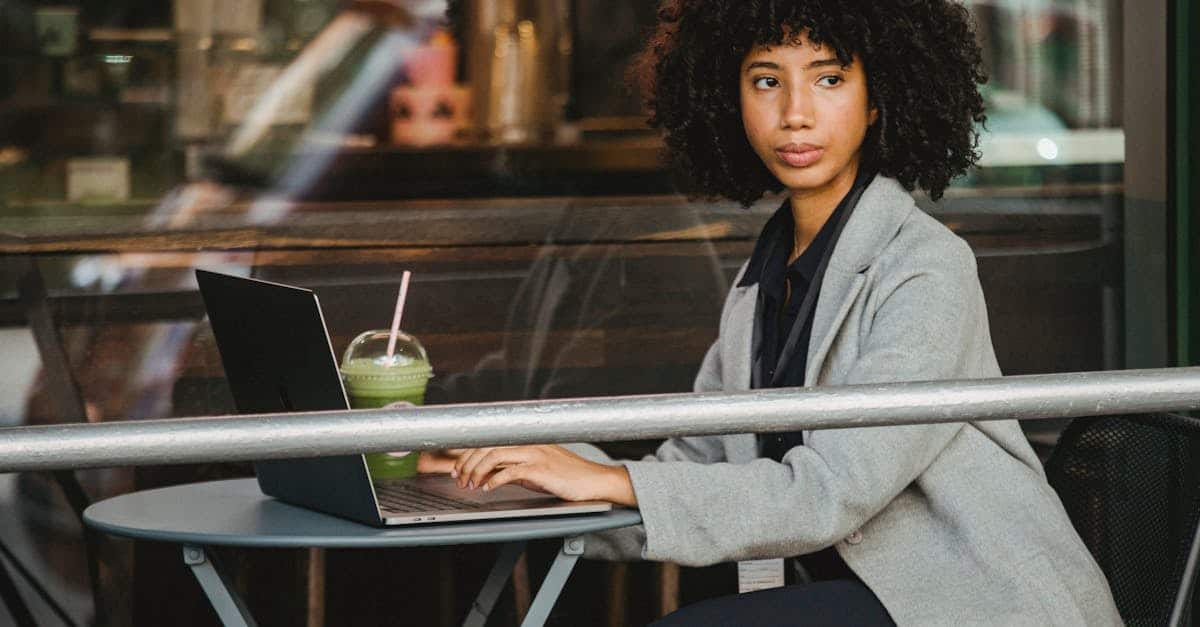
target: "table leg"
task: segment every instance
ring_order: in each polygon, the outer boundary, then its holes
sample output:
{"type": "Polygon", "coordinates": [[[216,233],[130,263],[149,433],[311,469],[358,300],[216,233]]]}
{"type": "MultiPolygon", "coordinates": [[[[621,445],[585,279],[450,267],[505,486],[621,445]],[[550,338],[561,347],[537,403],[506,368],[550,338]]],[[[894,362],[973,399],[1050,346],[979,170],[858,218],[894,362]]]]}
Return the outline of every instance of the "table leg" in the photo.
{"type": "Polygon", "coordinates": [[[326,554],[324,548],[309,548],[306,552],[307,558],[306,585],[307,598],[306,627],[322,627],[326,624],[325,609],[326,574],[326,554]]]}
{"type": "Polygon", "coordinates": [[[526,545],[524,541],[506,543],[502,545],[496,560],[482,588],[478,594],[464,622],[464,627],[483,627],[511,574],[514,566],[523,553],[526,545]]]}
{"type": "Polygon", "coordinates": [[[574,537],[565,539],[562,546],[534,599],[528,613],[522,623],[522,627],[542,626],[548,618],[551,611],[575,564],[583,553],[584,549],[584,541],[582,537],[574,537]]]}
{"type": "Polygon", "coordinates": [[[658,565],[659,583],[659,618],[675,611],[679,608],[679,590],[680,568],[678,564],[667,562],[663,562],[658,565]]]}
{"type": "Polygon", "coordinates": [[[607,565],[608,577],[608,627],[621,627],[628,623],[627,614],[628,563],[612,562],[607,565]]]}
{"type": "Polygon", "coordinates": [[[236,593],[225,576],[216,566],[203,547],[186,545],[183,548],[184,562],[192,571],[217,614],[222,624],[228,627],[256,627],[256,623],[242,600],[236,593]]]}
{"type": "Polygon", "coordinates": [[[438,619],[438,627],[449,627],[456,624],[457,614],[455,593],[457,589],[456,583],[455,552],[454,547],[442,546],[438,552],[438,594],[439,598],[438,619]]]}
{"type": "Polygon", "coordinates": [[[528,566],[528,553],[524,553],[518,560],[513,568],[512,577],[513,599],[517,624],[523,621],[530,607],[532,598],[528,566]]]}

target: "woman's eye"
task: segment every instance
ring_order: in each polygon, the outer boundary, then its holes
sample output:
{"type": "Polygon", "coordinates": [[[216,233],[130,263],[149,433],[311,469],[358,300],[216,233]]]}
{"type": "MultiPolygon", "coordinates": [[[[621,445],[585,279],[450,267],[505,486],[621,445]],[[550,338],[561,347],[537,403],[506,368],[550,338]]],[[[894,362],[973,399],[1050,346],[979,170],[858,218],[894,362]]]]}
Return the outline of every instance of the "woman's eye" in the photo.
{"type": "Polygon", "coordinates": [[[754,80],[754,87],[758,89],[771,89],[779,86],[778,80],[773,77],[760,77],[754,80]]]}
{"type": "Polygon", "coordinates": [[[829,75],[831,76],[825,76],[820,78],[818,82],[826,86],[835,86],[841,83],[843,79],[838,76],[829,75]]]}

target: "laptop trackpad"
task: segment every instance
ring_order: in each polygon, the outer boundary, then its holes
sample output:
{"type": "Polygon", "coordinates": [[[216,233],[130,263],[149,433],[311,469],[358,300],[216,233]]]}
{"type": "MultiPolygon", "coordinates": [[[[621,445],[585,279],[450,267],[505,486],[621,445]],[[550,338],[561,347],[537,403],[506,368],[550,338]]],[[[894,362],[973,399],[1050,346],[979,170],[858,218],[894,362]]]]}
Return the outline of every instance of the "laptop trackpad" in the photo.
{"type": "Polygon", "coordinates": [[[422,490],[436,495],[482,505],[486,505],[516,501],[528,502],[533,501],[555,502],[562,500],[553,495],[535,491],[516,485],[505,485],[488,492],[477,489],[472,491],[457,487],[457,481],[446,474],[427,474],[400,481],[411,482],[422,490]]]}

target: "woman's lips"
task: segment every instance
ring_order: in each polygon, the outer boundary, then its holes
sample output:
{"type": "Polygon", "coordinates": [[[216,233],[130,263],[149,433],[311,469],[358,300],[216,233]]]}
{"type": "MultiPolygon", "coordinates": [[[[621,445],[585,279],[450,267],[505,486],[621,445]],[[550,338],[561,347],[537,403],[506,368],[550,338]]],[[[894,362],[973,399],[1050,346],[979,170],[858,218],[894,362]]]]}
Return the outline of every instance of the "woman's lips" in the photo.
{"type": "Polygon", "coordinates": [[[777,153],[782,161],[788,165],[794,167],[806,167],[813,164],[820,159],[824,152],[824,148],[808,145],[803,145],[797,146],[790,145],[777,149],[777,153]]]}

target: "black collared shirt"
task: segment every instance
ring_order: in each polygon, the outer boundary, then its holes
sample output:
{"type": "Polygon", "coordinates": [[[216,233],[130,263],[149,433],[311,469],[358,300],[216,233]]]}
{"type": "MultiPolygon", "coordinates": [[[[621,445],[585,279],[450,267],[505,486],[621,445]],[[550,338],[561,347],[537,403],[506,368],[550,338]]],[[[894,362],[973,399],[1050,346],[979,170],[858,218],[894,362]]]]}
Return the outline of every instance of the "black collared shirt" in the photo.
{"type": "MultiPolygon", "coordinates": [[[[759,284],[759,297],[755,323],[757,353],[754,357],[755,388],[803,387],[814,314],[821,287],[820,266],[827,253],[831,254],[839,234],[837,226],[847,218],[859,196],[875,177],[873,172],[861,171],[849,193],[842,200],[809,245],[796,260],[788,264],[794,245],[795,226],[790,201],[785,201],[764,227],[740,285],[759,284]],[[806,295],[815,289],[814,298],[803,320],[797,320],[806,295]],[[781,362],[790,335],[798,325],[798,334],[791,354],[781,362]],[[782,371],[776,371],[782,362],[782,371]]],[[[813,579],[857,578],[833,548],[799,558],[813,579]]],[[[790,449],[803,444],[802,432],[760,434],[761,456],[779,462],[790,449]]]]}
{"type": "Polygon", "coordinates": [[[794,219],[789,202],[785,201],[773,220],[775,224],[769,226],[773,232],[766,236],[772,239],[759,283],[761,299],[759,311],[761,330],[760,379],[763,387],[803,387],[815,302],[802,324],[795,351],[777,377],[776,369],[789,335],[796,324],[800,308],[810,290],[816,290],[819,299],[820,284],[813,285],[823,256],[832,243],[836,224],[846,209],[845,202],[840,203],[803,253],[789,265],[787,261],[793,251],[794,239],[794,219]]]}

